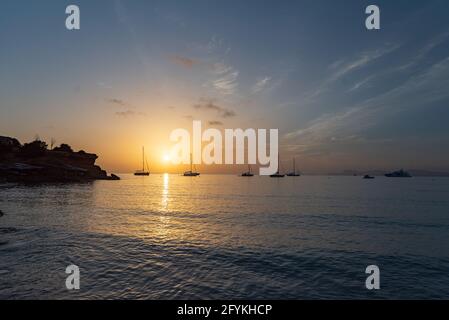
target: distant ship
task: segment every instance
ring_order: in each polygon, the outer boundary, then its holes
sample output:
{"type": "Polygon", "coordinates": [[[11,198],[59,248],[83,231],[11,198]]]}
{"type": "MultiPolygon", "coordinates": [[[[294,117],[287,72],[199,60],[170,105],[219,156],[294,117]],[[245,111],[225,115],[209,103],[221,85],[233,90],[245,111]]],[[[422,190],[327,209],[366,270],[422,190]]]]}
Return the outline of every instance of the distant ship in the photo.
{"type": "Polygon", "coordinates": [[[142,147],[142,170],[139,170],[134,173],[135,176],[149,176],[150,174],[150,173],[147,161],[146,162],[145,156],[144,147],[142,147]],[[145,171],[145,170],[145,165],[146,163],[147,171],[145,171]]]}
{"type": "Polygon", "coordinates": [[[385,174],[386,177],[403,177],[408,178],[412,177],[410,173],[407,172],[402,169],[401,170],[390,173],[385,174]]]}
{"type": "Polygon", "coordinates": [[[248,165],[248,171],[241,174],[242,177],[252,177],[255,175],[252,172],[251,167],[252,166],[248,165]]]}
{"type": "Polygon", "coordinates": [[[295,158],[293,158],[293,171],[289,173],[287,173],[287,176],[292,177],[294,177],[301,176],[301,174],[297,172],[296,173],[295,158]]]}
{"type": "Polygon", "coordinates": [[[195,177],[200,175],[200,173],[193,171],[192,156],[192,154],[190,154],[190,171],[188,171],[184,172],[183,176],[190,177],[195,177]]]}
{"type": "Polygon", "coordinates": [[[375,177],[374,176],[366,175],[362,178],[365,179],[375,179],[375,177]]]}
{"type": "Polygon", "coordinates": [[[286,176],[284,174],[280,174],[279,167],[280,169],[280,163],[279,154],[278,156],[278,169],[276,173],[271,175],[270,176],[270,177],[275,178],[282,178],[286,176]]]}

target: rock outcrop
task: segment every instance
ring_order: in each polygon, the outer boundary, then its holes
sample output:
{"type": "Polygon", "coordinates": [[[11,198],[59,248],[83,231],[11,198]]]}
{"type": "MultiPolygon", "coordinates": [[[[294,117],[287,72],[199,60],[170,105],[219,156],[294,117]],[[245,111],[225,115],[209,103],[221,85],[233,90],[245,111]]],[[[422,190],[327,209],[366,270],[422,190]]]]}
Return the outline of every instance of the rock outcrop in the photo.
{"type": "Polygon", "coordinates": [[[55,150],[48,150],[45,143],[41,141],[35,141],[29,144],[21,145],[17,139],[6,137],[0,137],[0,181],[11,182],[29,182],[33,183],[46,182],[79,182],[97,180],[116,180],[121,179],[115,175],[108,176],[107,172],[102,169],[94,163],[98,157],[96,154],[92,154],[82,151],[78,152],[74,152],[70,149],[60,148],[55,148],[55,150]]]}

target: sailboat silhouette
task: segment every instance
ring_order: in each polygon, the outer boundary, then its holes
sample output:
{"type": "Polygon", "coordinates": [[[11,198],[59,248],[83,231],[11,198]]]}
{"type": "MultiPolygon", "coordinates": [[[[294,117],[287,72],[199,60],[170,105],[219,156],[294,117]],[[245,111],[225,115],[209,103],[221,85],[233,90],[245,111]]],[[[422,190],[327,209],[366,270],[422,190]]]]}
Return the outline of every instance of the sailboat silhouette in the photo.
{"type": "Polygon", "coordinates": [[[246,172],[244,172],[240,175],[243,177],[252,177],[255,175],[252,173],[251,166],[252,165],[248,165],[248,171],[246,172]]]}
{"type": "Polygon", "coordinates": [[[150,174],[149,168],[145,158],[145,154],[144,147],[142,147],[142,170],[138,170],[133,174],[136,176],[149,176],[150,174]],[[149,171],[145,171],[145,164],[146,162],[147,170],[149,171]]]}
{"type": "Polygon", "coordinates": [[[288,173],[287,176],[296,177],[296,176],[300,176],[301,174],[296,172],[295,159],[294,157],[293,160],[293,171],[288,173]]]}
{"type": "Polygon", "coordinates": [[[192,156],[192,154],[190,154],[190,171],[187,171],[182,175],[191,177],[195,176],[199,176],[200,174],[201,173],[195,172],[193,171],[192,156]]]}
{"type": "Polygon", "coordinates": [[[282,178],[286,176],[284,174],[280,174],[280,164],[279,153],[278,155],[278,169],[276,173],[271,175],[270,176],[270,177],[275,178],[282,178]]]}

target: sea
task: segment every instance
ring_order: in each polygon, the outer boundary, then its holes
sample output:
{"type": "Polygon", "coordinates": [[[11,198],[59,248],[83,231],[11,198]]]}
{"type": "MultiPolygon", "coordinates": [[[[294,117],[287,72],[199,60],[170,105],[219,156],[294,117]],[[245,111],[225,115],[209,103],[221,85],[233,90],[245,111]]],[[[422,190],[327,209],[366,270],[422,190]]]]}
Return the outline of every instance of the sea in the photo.
{"type": "Polygon", "coordinates": [[[0,184],[0,209],[5,214],[0,219],[0,299],[298,299],[449,299],[449,178],[391,178],[381,177],[371,180],[350,176],[308,176],[279,178],[226,175],[202,175],[198,177],[185,177],[173,174],[152,174],[148,178],[124,174],[121,181],[97,181],[88,183],[32,185],[0,184]],[[80,290],[68,290],[66,268],[71,265],[79,267],[80,290]],[[380,288],[372,290],[366,288],[367,268],[370,264],[378,267],[380,288]]]}

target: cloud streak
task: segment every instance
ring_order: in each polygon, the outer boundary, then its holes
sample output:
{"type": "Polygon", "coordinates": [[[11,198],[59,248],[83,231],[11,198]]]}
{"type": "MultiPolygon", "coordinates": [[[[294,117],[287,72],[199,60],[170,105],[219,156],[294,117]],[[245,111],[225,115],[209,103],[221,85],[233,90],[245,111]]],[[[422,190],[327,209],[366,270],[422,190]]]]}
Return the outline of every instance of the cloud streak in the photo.
{"type": "Polygon", "coordinates": [[[196,60],[189,58],[177,55],[173,55],[175,56],[170,56],[170,60],[174,63],[183,67],[190,69],[194,66],[199,64],[200,62],[196,60]]]}
{"type": "Polygon", "coordinates": [[[263,91],[267,86],[271,80],[271,77],[266,76],[266,77],[259,79],[253,87],[252,90],[253,93],[257,93],[263,91]]]}
{"type": "Polygon", "coordinates": [[[235,117],[236,113],[232,110],[225,108],[219,106],[213,102],[214,101],[202,99],[200,103],[193,105],[194,109],[199,110],[212,111],[216,111],[220,117],[225,118],[235,117]]]}
{"type": "Polygon", "coordinates": [[[214,120],[210,120],[212,121],[208,121],[208,124],[211,126],[222,126],[223,124],[223,122],[214,120]]]}
{"type": "Polygon", "coordinates": [[[219,92],[224,95],[230,95],[234,94],[237,88],[238,84],[239,71],[230,66],[228,66],[223,63],[217,63],[213,65],[213,74],[215,75],[216,79],[212,81],[213,87],[219,92]]]}
{"type": "Polygon", "coordinates": [[[121,117],[126,118],[134,116],[145,116],[146,114],[142,112],[137,112],[133,110],[127,110],[123,111],[120,111],[115,113],[115,115],[121,117]]]}
{"type": "Polygon", "coordinates": [[[106,98],[105,101],[109,103],[114,105],[124,107],[122,106],[127,106],[127,102],[126,104],[123,100],[115,98],[106,98]]]}
{"type": "Polygon", "coordinates": [[[365,129],[378,125],[383,117],[391,117],[397,114],[406,113],[408,108],[425,107],[435,102],[449,99],[449,91],[446,89],[449,85],[449,57],[446,57],[411,77],[404,82],[386,92],[380,94],[362,101],[335,113],[323,115],[312,121],[304,128],[296,130],[284,135],[284,139],[289,143],[295,143],[302,146],[302,151],[319,146],[327,145],[331,142],[337,142],[342,139],[337,139],[334,137],[360,136],[365,129]]]}
{"type": "Polygon", "coordinates": [[[114,113],[118,116],[123,117],[127,117],[135,115],[135,112],[131,110],[125,110],[127,111],[122,111],[114,113]]]}
{"type": "Polygon", "coordinates": [[[332,85],[340,80],[344,77],[355,71],[359,70],[367,66],[371,63],[380,58],[400,48],[400,45],[389,45],[384,48],[368,51],[363,52],[351,60],[338,60],[333,63],[329,66],[330,74],[326,76],[326,80],[321,83],[313,92],[308,98],[310,99],[314,99],[319,96],[323,93],[329,90],[332,85]]]}

